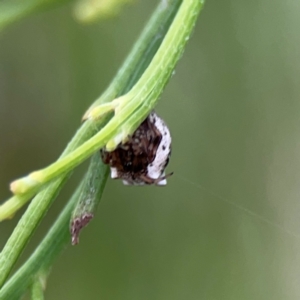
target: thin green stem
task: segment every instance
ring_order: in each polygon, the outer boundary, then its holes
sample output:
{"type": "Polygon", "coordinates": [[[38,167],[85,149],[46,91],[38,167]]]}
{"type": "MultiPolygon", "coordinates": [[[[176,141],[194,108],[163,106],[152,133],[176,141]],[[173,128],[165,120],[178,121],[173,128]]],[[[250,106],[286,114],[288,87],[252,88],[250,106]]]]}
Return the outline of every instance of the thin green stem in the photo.
{"type": "MultiPolygon", "coordinates": [[[[163,4],[159,4],[139,38],[134,45],[132,50],[121,67],[109,86],[101,96],[92,104],[87,113],[95,107],[108,102],[120,95],[120,94],[128,92],[144,71],[149,64],[160,45],[167,31],[182,0],[172,0],[167,8],[163,4]]],[[[24,194],[22,195],[16,195],[6,201],[0,208],[0,221],[10,217],[31,198],[32,195],[28,194],[24,194]]],[[[92,126],[92,124],[84,124],[73,139],[75,141],[80,141],[79,144],[86,140],[84,127],[92,126]]],[[[64,152],[62,156],[70,152],[76,145],[70,144],[64,152]]]]}
{"type": "Polygon", "coordinates": [[[12,218],[17,210],[19,210],[33,195],[25,194],[23,195],[15,195],[9,199],[10,200],[3,203],[5,204],[1,205],[0,206],[0,222],[6,219],[8,219],[12,218]]]}
{"type": "Polygon", "coordinates": [[[177,10],[182,1],[183,0],[170,0],[167,7],[161,2],[152,15],[147,25],[138,39],[134,44],[133,48],[114,78],[112,82],[103,94],[97,99],[93,103],[87,111],[85,115],[86,115],[95,107],[107,102],[107,99],[113,99],[120,95],[119,91],[125,86],[123,93],[127,93],[137,81],[151,61],[154,55],[158,49],[167,32],[177,10]]]}
{"type": "Polygon", "coordinates": [[[59,192],[61,188],[67,179],[64,175],[63,177],[57,179],[35,197],[30,204],[15,228],[12,234],[5,245],[0,255],[0,286],[3,285],[10,272],[16,261],[22,252],[41,220],[59,192]]]}
{"type": "Polygon", "coordinates": [[[46,286],[47,274],[48,276],[47,272],[46,272],[42,270],[42,271],[37,272],[32,281],[31,288],[31,300],[44,300],[44,291],[46,286]]]}
{"type": "MultiPolygon", "coordinates": [[[[99,190],[102,186],[99,186],[99,181],[103,180],[103,176],[102,171],[104,170],[103,163],[98,152],[92,156],[90,163],[90,168],[92,171],[88,172],[84,180],[84,186],[79,197],[79,200],[76,205],[72,213],[72,216],[70,220],[70,231],[72,238],[72,245],[75,245],[79,243],[79,235],[81,231],[94,217],[96,211],[101,199],[99,196],[99,190]]],[[[108,170],[108,165],[106,169],[108,170]]]]}
{"type": "MultiPolygon", "coordinates": [[[[70,173],[64,174],[55,180],[46,187],[37,195],[34,198],[21,218],[5,245],[0,255],[0,287],[3,285],[10,272],[19,256],[20,256],[24,248],[50,206],[69,177],[70,173]]],[[[95,126],[88,121],[75,136],[62,155],[64,155],[78,146],[78,144],[95,133],[95,126]]]]}
{"type": "Polygon", "coordinates": [[[135,85],[128,93],[115,100],[119,105],[115,111],[115,115],[103,129],[94,136],[65,157],[44,169],[32,173],[25,177],[13,182],[11,186],[12,191],[16,194],[31,193],[38,190],[46,183],[53,179],[60,174],[71,170],[91,155],[98,149],[104,146],[108,143],[116,147],[120,142],[128,137],[131,133],[128,129],[133,130],[135,129],[129,121],[134,116],[134,124],[141,123],[145,115],[149,114],[158,100],[158,97],[153,98],[153,95],[159,96],[162,92],[174,69],[180,57],[194,27],[198,15],[203,5],[204,1],[194,0],[184,0],[161,45],[154,57],[149,66],[135,85]],[[141,105],[143,108],[143,114],[135,114],[135,112],[141,105]]]}
{"type": "MultiPolygon", "coordinates": [[[[161,40],[158,36],[164,36],[167,29],[173,17],[176,12],[181,1],[179,0],[174,0],[168,10],[160,7],[156,10],[155,15],[151,19],[133,50],[134,55],[130,54],[114,80],[107,90],[97,102],[103,103],[111,101],[117,95],[119,95],[129,90],[145,69],[155,53],[161,40]],[[150,45],[153,51],[147,51],[147,57],[144,57],[145,49],[150,45]],[[158,43],[151,43],[154,39],[158,43]]],[[[63,185],[69,173],[64,173],[57,178],[41,191],[32,201],[13,232],[0,254],[0,287],[2,286],[18,258],[46,212],[49,208],[59,190],[63,185]]],[[[61,159],[66,155],[71,152],[88,139],[95,133],[95,122],[87,120],[76,134],[63,153],[61,159]]],[[[3,295],[3,290],[1,290],[0,295],[3,295]]],[[[22,277],[25,283],[26,277],[22,277]]],[[[11,298],[0,298],[1,299],[13,299],[11,298]]],[[[55,247],[54,252],[58,251],[55,247]]],[[[58,243],[59,239],[54,241],[58,243]]]]}
{"type": "Polygon", "coordinates": [[[96,172],[98,175],[97,186],[95,186],[96,192],[96,197],[100,200],[102,195],[108,175],[108,167],[101,162],[96,164],[91,163],[84,179],[50,230],[46,236],[28,260],[4,286],[0,291],[0,300],[6,300],[19,299],[35,277],[37,272],[40,270],[48,269],[53,263],[56,258],[67,244],[70,243],[69,221],[74,207],[79,200],[82,193],[86,188],[85,183],[87,185],[89,181],[85,179],[91,177],[96,172]]]}

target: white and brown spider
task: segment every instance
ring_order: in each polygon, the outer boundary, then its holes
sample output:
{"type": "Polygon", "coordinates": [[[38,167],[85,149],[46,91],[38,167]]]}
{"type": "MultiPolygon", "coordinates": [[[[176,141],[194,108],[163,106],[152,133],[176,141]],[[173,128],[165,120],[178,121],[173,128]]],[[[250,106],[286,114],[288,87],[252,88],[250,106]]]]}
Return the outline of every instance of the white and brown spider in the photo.
{"type": "Polygon", "coordinates": [[[110,165],[111,173],[111,178],[116,179],[122,179],[125,185],[167,185],[167,180],[165,179],[173,173],[165,175],[165,169],[168,163],[171,152],[171,137],[169,129],[161,118],[153,111],[149,115],[136,130],[131,137],[129,137],[127,142],[119,144],[115,150],[109,152],[104,149],[101,149],[101,154],[103,162],[110,165]]]}

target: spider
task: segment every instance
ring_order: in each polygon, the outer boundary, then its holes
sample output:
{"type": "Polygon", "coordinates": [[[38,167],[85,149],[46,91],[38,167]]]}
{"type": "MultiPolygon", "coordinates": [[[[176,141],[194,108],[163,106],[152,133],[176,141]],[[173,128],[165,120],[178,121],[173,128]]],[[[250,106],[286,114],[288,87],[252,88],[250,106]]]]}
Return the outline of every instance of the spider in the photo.
{"type": "Polygon", "coordinates": [[[140,125],[133,134],[133,135],[129,137],[127,142],[119,144],[115,150],[109,152],[104,149],[101,149],[101,156],[104,163],[109,165],[111,170],[111,178],[116,179],[122,179],[125,185],[158,185],[162,186],[167,184],[166,178],[173,174],[165,175],[165,169],[168,163],[171,152],[171,136],[168,128],[162,119],[153,111],[149,115],[140,125]]]}

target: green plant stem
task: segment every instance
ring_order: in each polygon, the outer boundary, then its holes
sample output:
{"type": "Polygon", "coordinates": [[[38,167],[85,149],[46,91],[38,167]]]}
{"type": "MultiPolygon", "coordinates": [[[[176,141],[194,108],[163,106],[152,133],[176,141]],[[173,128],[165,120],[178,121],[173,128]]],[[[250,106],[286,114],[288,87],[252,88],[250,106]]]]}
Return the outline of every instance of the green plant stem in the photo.
{"type": "MultiPolygon", "coordinates": [[[[111,101],[115,96],[121,94],[130,89],[135,82],[141,75],[154,55],[173,17],[176,12],[181,1],[176,0],[166,9],[162,9],[160,5],[150,20],[136,45],[134,46],[133,51],[129,56],[115,78],[112,83],[100,99],[97,100],[97,104],[111,101]],[[150,45],[151,48],[145,51],[150,45]],[[147,57],[144,56],[146,51],[147,57]],[[154,44],[153,40],[157,41],[154,44]]],[[[62,174],[40,192],[33,200],[28,207],[0,254],[0,286],[1,288],[19,256],[37,227],[42,218],[54,200],[59,188],[61,188],[68,174],[62,174]]],[[[92,136],[95,132],[95,123],[87,120],[76,134],[64,152],[62,156],[70,152],[92,136]]]]}
{"type": "Polygon", "coordinates": [[[44,292],[41,284],[39,278],[36,278],[33,283],[31,289],[31,300],[44,300],[44,292]]]}
{"type": "Polygon", "coordinates": [[[141,123],[145,116],[151,112],[171,75],[181,55],[193,29],[199,13],[203,6],[204,0],[184,0],[181,5],[160,47],[146,70],[138,81],[129,92],[118,99],[120,106],[119,110],[115,112],[115,115],[101,131],[62,159],[39,171],[34,172],[25,177],[15,181],[11,186],[12,191],[17,194],[30,193],[39,189],[46,183],[52,180],[57,176],[64,172],[68,172],[94,153],[97,149],[101,148],[110,142],[110,145],[116,146],[136,129],[133,125],[141,123]],[[134,112],[138,110],[138,114],[134,112]]]}
{"type": "Polygon", "coordinates": [[[130,53],[124,63],[122,68],[120,68],[112,82],[103,94],[97,99],[93,103],[87,111],[86,115],[95,107],[107,102],[112,101],[106,99],[114,99],[120,95],[119,91],[123,89],[123,94],[128,92],[132,88],[151,61],[154,55],[158,49],[167,32],[176,12],[181,4],[182,0],[170,0],[167,8],[161,2],[152,15],[147,25],[138,39],[135,43],[130,53]]]}
{"type": "MultiPolygon", "coordinates": [[[[181,0],[172,0],[166,10],[166,8],[161,4],[159,4],[139,38],[134,45],[132,50],[108,87],[105,91],[91,106],[88,110],[87,113],[95,107],[101,104],[109,102],[121,94],[128,92],[138,79],[149,64],[160,45],[168,29],[181,2],[181,0]]],[[[9,218],[31,198],[33,194],[25,194],[23,195],[16,195],[9,199],[2,205],[0,207],[0,221],[9,218]]],[[[88,128],[94,126],[91,124],[84,124],[73,139],[80,141],[76,144],[80,144],[90,136],[86,136],[84,127],[88,128]]],[[[64,153],[65,154],[71,152],[73,146],[72,143],[64,153]]]]}
{"type": "MultiPolygon", "coordinates": [[[[34,198],[21,218],[0,254],[0,287],[3,285],[10,272],[21,253],[43,217],[54,200],[62,187],[67,180],[70,174],[64,174],[51,183],[37,195],[34,198]]],[[[73,141],[66,149],[65,153],[74,147],[76,147],[81,140],[81,138],[86,138],[91,136],[95,131],[94,126],[90,126],[87,122],[82,128],[81,133],[74,136],[76,137],[73,141]]]]}
{"type": "Polygon", "coordinates": [[[9,274],[16,261],[22,252],[27,243],[46,212],[48,207],[50,206],[66,180],[65,178],[58,178],[34,198],[18,223],[9,239],[8,240],[0,254],[0,286],[2,286],[9,274]]]}
{"type": "Polygon", "coordinates": [[[23,195],[15,195],[1,205],[0,206],[0,222],[6,219],[9,219],[13,217],[16,211],[18,211],[33,195],[25,194],[23,195]]]}
{"type": "Polygon", "coordinates": [[[43,300],[44,298],[44,292],[46,285],[47,273],[49,272],[46,272],[42,270],[42,271],[37,272],[37,273],[34,277],[31,284],[31,300],[43,300]]]}
{"type": "MultiPolygon", "coordinates": [[[[5,285],[0,291],[0,300],[7,300],[18,299],[28,287],[36,275],[39,270],[47,270],[53,263],[53,262],[62,250],[70,241],[69,223],[72,212],[82,193],[86,188],[85,184],[88,184],[88,180],[84,179],[54,224],[46,236],[28,260],[5,285]]],[[[108,167],[102,163],[96,165],[91,163],[89,168],[85,176],[85,179],[91,177],[93,173],[97,172],[99,180],[97,182],[98,186],[96,187],[97,193],[96,197],[100,200],[102,195],[108,175],[108,167]],[[96,166],[98,170],[94,170],[96,166]]]]}
{"type": "MultiPolygon", "coordinates": [[[[102,160],[98,152],[92,156],[90,163],[90,168],[94,171],[88,173],[84,180],[84,187],[79,197],[79,200],[76,205],[72,213],[70,221],[70,231],[72,239],[72,245],[75,245],[79,243],[79,235],[82,229],[93,219],[98,206],[100,202],[99,193],[98,189],[100,189],[99,182],[103,177],[102,170],[104,169],[102,160]]],[[[108,171],[108,165],[107,168],[108,171]]]]}

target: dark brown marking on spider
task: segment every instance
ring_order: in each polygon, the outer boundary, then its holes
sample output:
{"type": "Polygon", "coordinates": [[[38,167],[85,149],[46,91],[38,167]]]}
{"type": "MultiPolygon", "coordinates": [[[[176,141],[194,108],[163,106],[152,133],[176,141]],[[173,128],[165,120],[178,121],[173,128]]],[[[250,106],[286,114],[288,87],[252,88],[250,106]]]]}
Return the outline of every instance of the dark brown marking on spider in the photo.
{"type": "Polygon", "coordinates": [[[121,173],[127,173],[131,174],[134,179],[138,176],[145,174],[147,170],[147,166],[155,159],[156,152],[162,138],[161,134],[150,120],[149,116],[143,121],[139,127],[129,139],[126,143],[119,145],[113,152],[108,152],[102,149],[101,152],[102,158],[104,163],[108,164],[112,167],[116,168],[121,173]]]}

